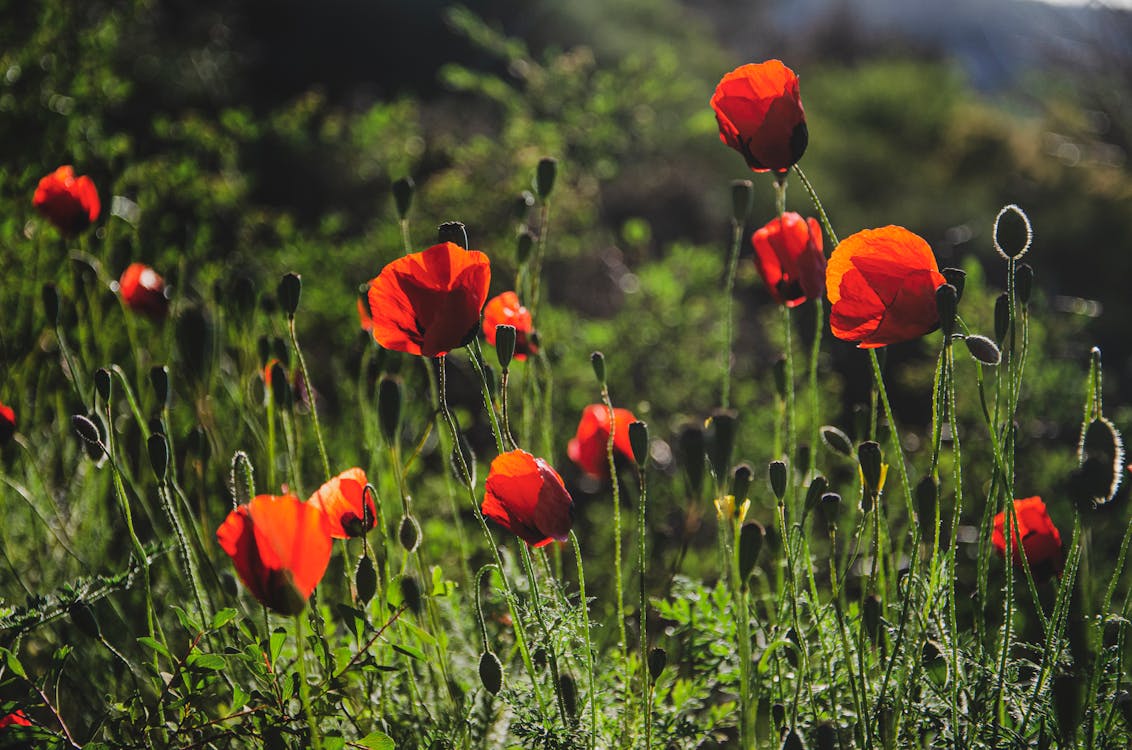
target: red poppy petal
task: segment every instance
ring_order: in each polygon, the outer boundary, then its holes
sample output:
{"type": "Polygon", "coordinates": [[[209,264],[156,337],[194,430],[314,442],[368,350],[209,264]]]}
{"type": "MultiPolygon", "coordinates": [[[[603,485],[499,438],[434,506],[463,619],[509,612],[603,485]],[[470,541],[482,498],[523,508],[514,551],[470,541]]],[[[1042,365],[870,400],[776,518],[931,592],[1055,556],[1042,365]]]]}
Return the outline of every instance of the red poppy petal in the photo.
{"type": "Polygon", "coordinates": [[[266,601],[266,572],[258,554],[248,505],[241,505],[230,512],[217,531],[217,538],[221,547],[231,559],[242,582],[259,601],[266,601]]]}

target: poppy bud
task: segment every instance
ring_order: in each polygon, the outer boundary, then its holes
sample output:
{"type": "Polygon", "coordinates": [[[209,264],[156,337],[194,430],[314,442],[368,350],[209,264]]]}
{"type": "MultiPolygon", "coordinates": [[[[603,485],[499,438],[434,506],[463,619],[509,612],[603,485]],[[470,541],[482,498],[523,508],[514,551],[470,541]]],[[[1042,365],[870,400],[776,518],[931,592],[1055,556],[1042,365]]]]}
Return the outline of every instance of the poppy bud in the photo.
{"type": "Polygon", "coordinates": [[[708,458],[715,476],[720,479],[726,476],[729,471],[734,446],[737,423],[737,414],[734,410],[717,409],[709,419],[707,447],[708,458]]]}
{"type": "Polygon", "coordinates": [[[658,647],[651,649],[647,657],[647,662],[650,675],[654,682],[662,674],[667,662],[667,656],[666,651],[662,648],[658,647]]]}
{"type": "Polygon", "coordinates": [[[571,719],[575,718],[577,714],[577,694],[576,681],[570,673],[562,673],[559,679],[559,687],[563,702],[567,713],[571,719]]]}
{"type": "Polygon", "coordinates": [[[595,376],[600,384],[604,386],[606,382],[606,373],[604,356],[602,352],[598,351],[594,351],[591,355],[591,363],[595,376]]]}
{"type": "Polygon", "coordinates": [[[105,368],[98,368],[95,372],[93,377],[95,388],[97,392],[104,402],[109,402],[111,395],[111,384],[112,384],[110,372],[105,368]]]}
{"type": "Polygon", "coordinates": [[[819,511],[817,515],[821,516],[825,523],[827,533],[832,534],[835,530],[842,500],[841,495],[833,492],[827,492],[821,496],[818,507],[819,511]]]}
{"type": "Polygon", "coordinates": [[[378,408],[379,424],[383,435],[387,442],[391,443],[396,440],[399,433],[402,405],[402,387],[399,379],[385,376],[378,383],[378,408]]]}
{"type": "Polygon", "coordinates": [[[1027,305],[1031,299],[1033,284],[1034,272],[1033,267],[1026,263],[1022,263],[1017,266],[1015,273],[1015,292],[1017,301],[1023,305],[1027,305]]]}
{"type": "Polygon", "coordinates": [[[628,424],[628,435],[631,448],[636,463],[639,469],[643,471],[648,459],[649,449],[649,439],[647,423],[638,420],[628,424]]]}
{"type": "Polygon", "coordinates": [[[358,601],[363,605],[368,604],[376,592],[377,580],[377,573],[373,560],[368,555],[364,555],[359,560],[355,573],[355,585],[358,601]]]}
{"type": "Polygon", "coordinates": [[[156,478],[159,482],[163,482],[167,474],[169,454],[168,451],[168,443],[164,435],[157,433],[150,435],[147,441],[147,450],[151,466],[156,478]]]}
{"type": "Polygon", "coordinates": [[[994,316],[995,341],[1000,344],[1004,342],[1009,329],[1010,320],[1009,299],[1007,293],[1002,293],[996,298],[994,316]]]}
{"type": "Polygon", "coordinates": [[[534,244],[534,236],[528,231],[524,229],[518,236],[517,243],[517,260],[520,266],[525,264],[529,258],[534,244]]]}
{"type": "Polygon", "coordinates": [[[535,203],[535,196],[528,190],[523,190],[515,199],[512,205],[512,214],[515,220],[521,223],[525,223],[531,209],[535,203]]]}
{"type": "Polygon", "coordinates": [[[1027,215],[1021,208],[1014,204],[1008,204],[1001,209],[994,220],[992,235],[993,243],[996,250],[1002,258],[1007,260],[1021,258],[1028,250],[1032,242],[1032,229],[1027,215]],[[1017,250],[1006,250],[1000,242],[1000,233],[1003,229],[1002,220],[1007,213],[1012,213],[1018,218],[1011,222],[1015,226],[1006,232],[1015,237],[1010,238],[1017,240],[1017,235],[1024,234],[1024,243],[1013,242],[1013,246],[1021,245],[1017,250]],[[1021,226],[1017,225],[1020,219],[1021,226]]]}
{"type": "Polygon", "coordinates": [[[882,462],[882,454],[879,444],[874,441],[868,441],[861,444],[858,448],[858,459],[863,482],[866,494],[875,498],[879,493],[881,486],[882,462]]]}
{"type": "Polygon", "coordinates": [[[255,495],[254,480],[254,472],[248,455],[243,450],[237,450],[232,457],[230,473],[230,489],[234,501],[233,506],[248,504],[255,495]]]}
{"type": "Polygon", "coordinates": [[[504,373],[508,372],[510,363],[515,353],[517,338],[517,331],[514,325],[504,324],[500,324],[495,327],[495,346],[498,360],[501,368],[504,373]]]}
{"type": "Polygon", "coordinates": [[[734,222],[740,227],[744,226],[751,211],[753,200],[753,183],[749,180],[734,180],[731,184],[731,190],[734,222]]]}
{"type": "Polygon", "coordinates": [[[817,724],[815,728],[815,745],[817,750],[835,750],[837,746],[837,731],[835,726],[832,722],[824,721],[817,724]]]}
{"type": "Polygon", "coordinates": [[[747,580],[756,562],[765,538],[765,528],[757,522],[752,521],[744,524],[740,529],[739,542],[739,567],[740,583],[745,586],[747,580]]]}
{"type": "Polygon", "coordinates": [[[997,344],[991,339],[985,336],[979,335],[969,335],[964,337],[964,341],[972,357],[981,363],[988,366],[997,366],[1001,361],[1001,352],[997,344]]]}
{"type": "Polygon", "coordinates": [[[805,750],[805,746],[801,738],[796,729],[791,729],[785,736],[780,750],[805,750]]]}
{"type": "Polygon", "coordinates": [[[482,653],[479,661],[479,665],[478,669],[481,683],[485,689],[493,695],[497,695],[502,687],[503,677],[502,664],[496,655],[489,650],[482,653]]]}
{"type": "Polygon", "coordinates": [[[779,357],[775,362],[773,368],[773,373],[776,392],[780,400],[785,400],[787,388],[786,371],[786,361],[784,357],[779,357]]]}
{"type": "Polygon", "coordinates": [[[914,493],[917,506],[918,522],[921,527],[931,526],[934,533],[935,517],[937,502],[938,488],[934,479],[930,476],[925,476],[917,485],[914,493]]]}
{"type": "Polygon", "coordinates": [[[84,601],[76,601],[69,607],[68,612],[70,618],[79,631],[91,638],[98,640],[102,640],[102,635],[99,624],[92,609],[84,601]]]}
{"type": "Polygon", "coordinates": [[[539,198],[543,200],[547,200],[551,193],[555,184],[557,169],[557,160],[550,157],[543,157],[537,164],[535,185],[539,198]]]}
{"type": "Polygon", "coordinates": [[[151,368],[149,375],[150,383],[160,408],[163,410],[168,407],[170,390],[169,371],[168,367],[164,365],[158,365],[151,368]]]}
{"type": "Polygon", "coordinates": [[[83,441],[89,445],[101,447],[101,437],[99,429],[91,419],[84,415],[76,414],[71,416],[72,427],[83,441]]]}
{"type": "Polygon", "coordinates": [[[824,444],[832,450],[845,456],[852,457],[854,453],[852,442],[846,433],[837,427],[830,425],[825,425],[820,428],[820,435],[824,444]]]}
{"type": "Polygon", "coordinates": [[[289,407],[291,402],[292,391],[287,374],[283,366],[278,360],[274,360],[268,369],[268,378],[273,400],[276,405],[283,408],[289,407]]]}
{"type": "Polygon", "coordinates": [[[395,201],[396,208],[400,219],[402,220],[406,219],[411,206],[414,190],[414,183],[411,177],[406,176],[394,181],[391,188],[395,201]]]}
{"type": "Polygon", "coordinates": [[[420,585],[415,576],[406,574],[400,577],[398,584],[403,604],[411,611],[415,614],[419,615],[422,608],[422,593],[420,585]]]}
{"type": "Polygon", "coordinates": [[[733,469],[731,484],[733,496],[736,498],[737,502],[741,502],[748,498],[750,488],[753,478],[753,471],[749,464],[743,463],[733,469]]]}
{"type": "Polygon", "coordinates": [[[771,461],[768,466],[768,472],[772,490],[776,498],[781,502],[785,496],[787,481],[787,467],[784,461],[771,461]]]}
{"type": "Polygon", "coordinates": [[[57,326],[59,315],[59,299],[58,292],[54,284],[49,283],[42,285],[41,292],[41,299],[48,324],[53,327],[57,326]]]}
{"type": "Polygon", "coordinates": [[[1122,439],[1118,430],[1108,419],[1102,417],[1094,420],[1083,426],[1078,453],[1082,468],[1088,468],[1083,474],[1088,480],[1085,484],[1087,498],[1098,504],[1104,504],[1112,500],[1120,486],[1124,465],[1124,452],[1122,439]]]}
{"type": "Polygon", "coordinates": [[[469,242],[465,226],[462,222],[456,221],[442,223],[438,228],[438,244],[442,244],[446,242],[452,242],[465,250],[469,249],[469,242]]]}
{"type": "Polygon", "coordinates": [[[808,514],[820,501],[828,486],[828,482],[824,476],[819,475],[814,477],[807,489],[803,509],[803,515],[808,514]]]}
{"type": "Polygon", "coordinates": [[[419,524],[411,514],[402,517],[399,527],[398,537],[402,547],[410,554],[416,551],[421,538],[421,532],[419,524]]]}
{"type": "Polygon", "coordinates": [[[281,309],[290,317],[294,316],[298,306],[301,293],[301,279],[299,275],[295,273],[287,273],[282,278],[278,286],[277,293],[278,298],[281,309]]]}
{"type": "Polygon", "coordinates": [[[1082,694],[1081,689],[1083,680],[1078,676],[1070,674],[1061,674],[1054,678],[1052,689],[1054,707],[1059,731],[1064,747],[1073,747],[1076,734],[1083,718],[1082,694]]]}
{"type": "Polygon", "coordinates": [[[773,727],[780,732],[785,730],[786,713],[785,706],[780,703],[774,703],[771,708],[771,718],[773,727]]]}
{"type": "Polygon", "coordinates": [[[952,267],[942,268],[940,272],[951,286],[955,287],[956,293],[956,302],[960,301],[962,297],[965,284],[966,272],[960,269],[952,267]]]}
{"type": "Polygon", "coordinates": [[[705,439],[704,432],[698,424],[690,423],[683,426],[678,434],[678,444],[681,461],[689,486],[690,492],[695,496],[699,496],[702,488],[704,470],[705,450],[705,439]]]}
{"type": "Polygon", "coordinates": [[[949,283],[942,285],[936,289],[935,296],[941,331],[945,338],[945,343],[949,341],[955,330],[958,298],[958,290],[949,283]]]}

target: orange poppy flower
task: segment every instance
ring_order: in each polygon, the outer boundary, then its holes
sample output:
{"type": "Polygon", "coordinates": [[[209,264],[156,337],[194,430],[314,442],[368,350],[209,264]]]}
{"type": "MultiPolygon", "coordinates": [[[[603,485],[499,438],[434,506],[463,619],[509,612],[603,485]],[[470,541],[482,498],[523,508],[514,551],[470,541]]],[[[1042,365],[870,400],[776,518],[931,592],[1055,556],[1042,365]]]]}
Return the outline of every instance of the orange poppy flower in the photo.
{"type": "Polygon", "coordinates": [[[710,102],[716,116],[722,142],[739,152],[753,171],[760,172],[768,171],[785,172],[802,157],[808,142],[808,132],[800,96],[797,76],[778,59],[761,63],[744,65],[725,75],[718,84],[710,102]]]}
{"type": "Polygon", "coordinates": [[[266,606],[282,614],[291,615],[300,613],[325,572],[331,553],[330,521],[321,509],[290,495],[276,496],[260,495],[230,512],[217,531],[217,538],[221,547],[232,559],[240,578],[255,597],[266,606]]]}
{"type": "Polygon", "coordinates": [[[565,541],[572,526],[573,514],[573,501],[558,473],[544,460],[522,450],[513,450],[496,457],[489,469],[482,508],[484,514],[534,547],[541,547],[555,540],[565,541]]]}
{"type": "Polygon", "coordinates": [[[33,197],[33,206],[64,235],[72,236],[80,232],[98,219],[101,208],[99,198],[93,182],[87,175],[75,177],[72,166],[64,165],[44,177],[39,181],[33,197]]]}
{"type": "Polygon", "coordinates": [[[0,445],[7,443],[13,436],[16,430],[17,424],[16,416],[14,410],[9,406],[0,402],[0,445]]]}
{"type": "Polygon", "coordinates": [[[330,522],[330,533],[333,538],[341,539],[363,536],[373,527],[376,521],[376,509],[373,499],[364,492],[367,482],[364,470],[355,467],[345,471],[323,484],[309,499],[308,503],[323,510],[330,522]]]}
{"type": "Polygon", "coordinates": [[[168,299],[165,294],[165,283],[163,278],[147,265],[136,262],[128,266],[122,274],[118,283],[119,291],[126,306],[132,310],[155,319],[163,319],[168,309],[168,299]]]}
{"type": "Polygon", "coordinates": [[[946,282],[926,241],[903,227],[889,226],[883,228],[861,231],[841,241],[830,257],[826,271],[826,288],[831,307],[830,323],[833,334],[842,340],[858,342],[860,348],[873,348],[915,339],[931,331],[938,323],[935,290],[946,282]]]}
{"type": "MultiPolygon", "coordinates": [[[[610,474],[607,453],[607,445],[610,433],[608,408],[602,404],[591,404],[584,409],[575,437],[568,443],[568,456],[587,474],[596,478],[608,478],[610,474]]],[[[634,460],[631,444],[629,438],[629,424],[637,420],[629,410],[622,408],[614,408],[615,429],[614,442],[614,451],[630,461],[634,460]]]]}
{"type": "MultiPolygon", "coordinates": [[[[1061,536],[1049,516],[1045,505],[1040,496],[1014,500],[1014,507],[1017,519],[1012,550],[1013,565],[1019,566],[1023,563],[1019,550],[1019,542],[1031,567],[1035,567],[1047,562],[1052,563],[1056,571],[1061,569],[1061,536]]],[[[1004,511],[995,516],[992,537],[992,543],[999,555],[1005,558],[1006,549],[1005,530],[1006,519],[1004,511]]]]}
{"type": "Polygon", "coordinates": [[[0,728],[5,728],[9,726],[18,726],[29,727],[33,726],[31,721],[27,717],[25,713],[20,709],[0,718],[0,728]]]}
{"type": "Polygon", "coordinates": [[[484,309],[483,332],[488,343],[494,346],[496,342],[496,327],[501,324],[515,326],[516,333],[515,359],[522,361],[529,355],[537,354],[538,349],[529,336],[534,332],[531,315],[527,308],[521,305],[517,294],[513,291],[507,291],[489,300],[484,309]]]}
{"type": "Polygon", "coordinates": [[[374,339],[387,349],[431,357],[441,356],[471,340],[478,327],[490,281],[490,265],[487,256],[481,252],[465,250],[455,243],[446,242],[398,259],[388,264],[370,284],[368,295],[374,339]]]}
{"type": "Polygon", "coordinates": [[[826,260],[824,255],[821,229],[815,218],[804,219],[797,213],[789,212],[773,219],[754,233],[751,240],[755,251],[755,264],[773,299],[779,304],[795,307],[809,300],[820,297],[824,291],[826,260]]]}

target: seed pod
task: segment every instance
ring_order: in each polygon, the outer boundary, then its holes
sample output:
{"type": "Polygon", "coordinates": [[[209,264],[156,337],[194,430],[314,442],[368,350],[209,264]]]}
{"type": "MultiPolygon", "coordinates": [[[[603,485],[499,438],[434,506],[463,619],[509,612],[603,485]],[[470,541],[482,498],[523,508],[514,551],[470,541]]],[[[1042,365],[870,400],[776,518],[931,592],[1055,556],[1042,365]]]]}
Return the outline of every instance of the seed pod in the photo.
{"type": "Polygon", "coordinates": [[[489,650],[482,653],[480,657],[478,670],[482,686],[493,695],[498,695],[503,683],[503,674],[502,665],[499,659],[492,651],[489,650]]]}
{"type": "Polygon", "coordinates": [[[663,648],[657,647],[650,650],[647,659],[648,667],[650,675],[653,680],[657,680],[662,673],[667,663],[667,656],[666,652],[663,648]]]}
{"type": "Polygon", "coordinates": [[[649,455],[649,436],[647,423],[643,421],[638,420],[628,424],[628,432],[630,444],[634,459],[639,469],[643,470],[647,463],[649,455]]]}
{"type": "Polygon", "coordinates": [[[768,466],[768,472],[770,484],[775,497],[780,501],[784,499],[786,491],[788,473],[786,464],[782,461],[771,461],[768,466]]]}
{"type": "Polygon", "coordinates": [[[89,637],[97,640],[101,640],[102,636],[99,624],[92,609],[84,601],[76,601],[69,607],[68,612],[70,618],[78,630],[89,637]]]}
{"type": "Polygon", "coordinates": [[[740,529],[739,542],[739,570],[741,584],[745,584],[756,562],[765,538],[765,528],[757,522],[752,521],[744,524],[740,529]]]}
{"type": "Polygon", "coordinates": [[[268,371],[268,378],[273,401],[277,407],[285,409],[290,407],[293,393],[286,370],[279,360],[273,360],[268,371]]]}
{"type": "Polygon", "coordinates": [[[957,312],[958,292],[955,287],[948,283],[937,287],[935,294],[940,327],[945,339],[949,340],[954,332],[957,312]]]}
{"type": "Polygon", "coordinates": [[[456,221],[441,223],[438,227],[437,239],[439,243],[451,242],[465,249],[469,248],[469,242],[465,226],[462,222],[456,221]]]}
{"type": "Polygon", "coordinates": [[[295,273],[287,273],[282,278],[278,286],[277,295],[280,307],[289,317],[293,317],[296,313],[300,298],[302,285],[300,276],[295,273]]]}
{"type": "Polygon", "coordinates": [[[956,291],[956,301],[961,300],[965,284],[966,272],[960,269],[951,267],[941,269],[941,273],[950,285],[954,287],[956,291]]]}
{"type": "Polygon", "coordinates": [[[170,389],[169,370],[167,366],[163,365],[158,365],[151,368],[149,374],[149,380],[160,409],[164,410],[169,404],[170,389]]]}
{"type": "Polygon", "coordinates": [[[367,555],[363,555],[358,562],[354,578],[358,602],[363,605],[368,604],[375,594],[377,585],[377,572],[372,558],[367,555]]]}
{"type": "Polygon", "coordinates": [[[401,546],[410,554],[416,551],[422,535],[419,524],[413,516],[410,514],[402,517],[399,525],[398,536],[401,546]]]}
{"type": "Polygon", "coordinates": [[[415,614],[420,615],[422,608],[422,593],[420,585],[416,577],[410,574],[406,574],[401,576],[398,583],[403,603],[415,614]]]}
{"type": "Polygon", "coordinates": [[[539,160],[536,171],[535,187],[539,197],[545,201],[550,195],[552,191],[556,180],[557,168],[557,160],[550,157],[545,157],[539,160]]]}
{"type": "Polygon", "coordinates": [[[868,441],[861,444],[858,448],[858,458],[864,489],[864,493],[871,501],[877,498],[882,488],[881,482],[882,468],[882,454],[879,444],[874,441],[868,441]]]}
{"type": "Polygon", "coordinates": [[[825,492],[828,486],[828,482],[824,476],[818,475],[813,478],[807,490],[804,502],[804,506],[803,517],[817,506],[825,492]]]}
{"type": "Polygon", "coordinates": [[[397,378],[383,376],[378,385],[378,408],[379,424],[383,435],[388,443],[393,443],[399,434],[403,399],[401,381],[397,378]]]}
{"type": "Polygon", "coordinates": [[[168,443],[164,435],[157,433],[152,433],[147,441],[147,450],[151,466],[156,478],[159,482],[163,482],[167,474],[169,457],[168,447],[168,443]]]}
{"type": "Polygon", "coordinates": [[[495,329],[495,345],[497,358],[502,372],[507,373],[511,362],[515,352],[517,337],[516,329],[513,325],[505,324],[498,324],[495,329]]]}
{"type": "Polygon", "coordinates": [[[829,425],[821,426],[819,433],[824,444],[832,450],[847,457],[852,457],[855,453],[852,442],[846,433],[837,427],[829,425]]]}
{"type": "Polygon", "coordinates": [[[828,492],[823,494],[819,502],[817,515],[824,521],[826,533],[831,534],[835,529],[840,510],[842,499],[840,494],[833,492],[828,492]]]}
{"type": "Polygon", "coordinates": [[[1023,305],[1027,305],[1031,298],[1033,286],[1034,272],[1033,267],[1026,263],[1022,263],[1017,266],[1015,276],[1015,292],[1017,301],[1023,305]]]}
{"type": "Polygon", "coordinates": [[[411,177],[406,176],[394,181],[391,188],[393,194],[398,215],[401,220],[406,219],[411,206],[415,186],[411,177]]]}
{"type": "Polygon", "coordinates": [[[688,423],[683,426],[678,434],[678,444],[681,463],[687,479],[690,493],[695,497],[699,497],[702,489],[705,457],[705,437],[703,429],[696,423],[688,423]]]}
{"type": "Polygon", "coordinates": [[[733,219],[739,227],[744,226],[750,214],[753,201],[753,185],[751,180],[734,180],[731,184],[733,219]]]}
{"type": "Polygon", "coordinates": [[[111,391],[112,381],[110,371],[105,368],[98,368],[95,372],[93,378],[95,389],[104,402],[109,402],[111,395],[111,391]]]}
{"type": "Polygon", "coordinates": [[[1001,352],[999,348],[992,339],[981,335],[969,335],[964,337],[964,341],[971,356],[981,363],[988,366],[997,366],[1001,361],[1001,352]]]}
{"type": "Polygon", "coordinates": [[[1004,342],[1009,331],[1010,320],[1009,299],[1007,293],[1002,293],[996,298],[994,316],[995,341],[1001,345],[1004,342]]]}
{"type": "Polygon", "coordinates": [[[591,364],[596,378],[603,387],[606,382],[606,373],[604,356],[602,352],[598,351],[594,351],[591,355],[591,364]]]}
{"type": "Polygon", "coordinates": [[[734,410],[716,409],[709,421],[707,440],[707,451],[710,464],[716,477],[723,478],[729,473],[731,459],[733,451],[737,426],[737,414],[734,410]]]}
{"type": "Polygon", "coordinates": [[[572,675],[567,672],[563,672],[559,679],[559,684],[560,690],[567,714],[572,718],[576,717],[577,713],[577,692],[576,683],[572,675]]]}
{"type": "Polygon", "coordinates": [[[735,467],[732,473],[731,482],[732,494],[735,498],[736,502],[740,504],[748,498],[750,488],[753,478],[753,471],[749,464],[742,463],[735,467]]]}
{"type": "Polygon", "coordinates": [[[771,708],[772,726],[781,733],[785,731],[785,723],[786,715],[785,706],[780,703],[774,703],[771,708]]]}

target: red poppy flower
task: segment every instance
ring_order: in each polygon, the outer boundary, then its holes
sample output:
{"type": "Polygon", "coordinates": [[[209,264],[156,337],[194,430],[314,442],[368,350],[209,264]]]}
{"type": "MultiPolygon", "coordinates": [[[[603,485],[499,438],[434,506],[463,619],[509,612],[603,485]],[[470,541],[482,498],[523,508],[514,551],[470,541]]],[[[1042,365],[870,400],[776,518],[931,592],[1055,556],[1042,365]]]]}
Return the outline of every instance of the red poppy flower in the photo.
{"type": "Polygon", "coordinates": [[[331,554],[330,522],[321,509],[289,495],[279,496],[260,495],[233,510],[218,529],[217,536],[220,546],[232,559],[240,578],[255,597],[266,606],[282,614],[293,615],[299,613],[324,574],[331,554]]]}
{"type": "Polygon", "coordinates": [[[816,219],[810,218],[805,220],[797,213],[789,212],[773,219],[753,234],[752,241],[755,252],[755,264],[775,301],[788,307],[795,307],[809,300],[820,297],[824,291],[826,260],[824,255],[821,229],[816,219]]]}
{"type": "Polygon", "coordinates": [[[308,500],[309,504],[319,508],[327,515],[330,523],[330,533],[333,538],[343,539],[365,535],[374,526],[376,519],[376,509],[373,499],[364,492],[367,482],[364,470],[356,467],[347,470],[323,484],[308,500]]]}
{"type": "Polygon", "coordinates": [[[92,180],[87,176],[75,177],[73,169],[70,165],[64,165],[42,178],[39,182],[33,197],[33,206],[63,234],[69,236],[75,235],[97,220],[101,207],[97,192],[92,180]]]}
{"type": "Polygon", "coordinates": [[[121,276],[118,285],[123,301],[129,309],[156,319],[164,318],[168,309],[168,299],[165,295],[165,283],[163,278],[147,265],[136,262],[128,266],[121,276]]]}
{"type": "Polygon", "coordinates": [[[17,424],[15,411],[9,406],[0,402],[0,445],[7,443],[13,436],[16,430],[17,424]]]}
{"type": "Polygon", "coordinates": [[[4,728],[10,726],[21,726],[28,727],[32,726],[32,723],[21,709],[0,718],[0,728],[4,728]]]}
{"type": "MultiPolygon", "coordinates": [[[[1060,570],[1061,564],[1061,536],[1049,516],[1045,504],[1039,496],[1014,500],[1014,507],[1017,519],[1014,542],[1012,546],[1012,559],[1014,565],[1022,565],[1022,559],[1019,553],[1019,538],[1027,560],[1032,568],[1047,562],[1052,563],[1055,569],[1060,570]]],[[[1006,546],[1005,535],[1005,512],[995,515],[992,537],[992,543],[999,555],[1005,557],[1006,546]]]]}
{"type": "Polygon", "coordinates": [[[744,65],[725,75],[717,86],[710,102],[718,122],[721,140],[742,155],[751,169],[757,172],[770,171],[785,172],[802,157],[808,142],[808,132],[800,96],[797,76],[778,59],[761,63],[744,65]]]}
{"type": "MultiPolygon", "coordinates": [[[[586,474],[598,478],[608,478],[610,474],[607,453],[607,445],[610,433],[608,408],[601,404],[592,404],[584,409],[575,437],[568,443],[568,455],[586,474]]],[[[630,461],[634,460],[631,444],[629,438],[629,424],[637,420],[629,410],[622,408],[614,408],[615,427],[614,444],[615,453],[622,455],[630,461]]]]}
{"type": "Polygon", "coordinates": [[[497,456],[491,464],[485,486],[485,495],[482,505],[482,513],[535,547],[541,547],[555,540],[564,542],[572,526],[573,502],[558,473],[545,461],[522,450],[514,450],[497,456]]]}
{"type": "Polygon", "coordinates": [[[857,342],[860,348],[873,348],[917,338],[931,331],[938,323],[935,291],[946,282],[926,241],[903,227],[888,226],[879,229],[863,230],[841,241],[830,257],[826,272],[826,289],[831,305],[830,323],[833,334],[840,339],[857,342]]]}
{"type": "Polygon", "coordinates": [[[494,347],[496,340],[496,327],[501,324],[515,326],[516,333],[515,359],[522,361],[529,355],[537,354],[538,349],[530,337],[534,330],[530,312],[520,302],[516,292],[507,291],[488,301],[484,309],[483,329],[486,340],[494,347]]]}
{"type": "Polygon", "coordinates": [[[490,266],[487,256],[480,252],[465,250],[455,243],[446,242],[398,259],[388,264],[370,284],[368,298],[373,324],[372,332],[377,342],[385,348],[430,357],[440,356],[470,340],[478,325],[490,282],[490,266]]]}

